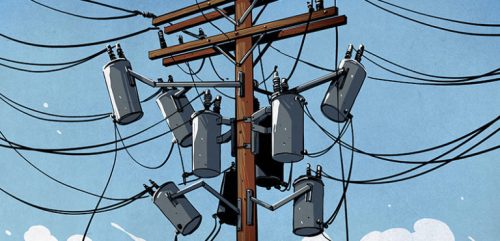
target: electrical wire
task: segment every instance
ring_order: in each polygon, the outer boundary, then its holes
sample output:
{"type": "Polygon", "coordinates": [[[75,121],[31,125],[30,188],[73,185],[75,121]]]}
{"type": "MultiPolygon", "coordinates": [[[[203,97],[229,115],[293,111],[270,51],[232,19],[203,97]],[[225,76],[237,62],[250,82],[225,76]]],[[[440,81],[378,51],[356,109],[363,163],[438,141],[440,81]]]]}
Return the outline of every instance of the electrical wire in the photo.
{"type": "MultiPolygon", "coordinates": [[[[24,65],[35,66],[58,66],[69,65],[77,63],[79,63],[93,57],[93,56],[101,54],[107,51],[106,47],[105,49],[102,49],[97,52],[93,54],[76,60],[58,63],[38,63],[22,61],[14,60],[2,57],[0,57],[0,61],[1,60],[12,63],[24,65]]],[[[113,48],[115,48],[115,46],[110,46],[113,48]]]]}
{"type": "Polygon", "coordinates": [[[309,157],[313,158],[317,158],[322,156],[329,152],[341,139],[347,130],[347,128],[350,124],[351,123],[351,119],[348,119],[348,120],[344,125],[338,138],[335,138],[335,141],[331,144],[322,150],[320,151],[309,153],[309,151],[306,155],[309,157]]]}
{"type": "Polygon", "coordinates": [[[184,165],[184,162],[181,149],[180,146],[181,145],[177,145],[177,149],[178,149],[180,164],[181,162],[182,174],[183,184],[186,185],[186,179],[185,174],[187,173],[184,165]]]}
{"type": "Polygon", "coordinates": [[[500,33],[485,33],[469,32],[451,29],[427,23],[401,14],[390,10],[379,5],[369,0],[362,0],[386,12],[399,17],[410,21],[421,25],[444,31],[458,34],[471,36],[490,37],[500,37],[500,33]]]}
{"type": "MultiPolygon", "coordinates": [[[[53,68],[54,69],[36,70],[16,67],[6,64],[0,63],[0,67],[1,66],[14,70],[31,73],[49,73],[56,72],[72,68],[87,62],[97,57],[106,52],[106,48],[98,52],[78,61],[80,62],[77,62],[73,61],[69,62],[70,64],[63,67],[53,68]]],[[[40,66],[42,64],[33,63],[29,63],[18,61],[8,59],[4,58],[0,58],[0,59],[15,63],[21,63],[27,65],[38,65],[40,66]]],[[[56,64],[51,64],[52,67],[56,64]]]]}
{"type": "MultiPolygon", "coordinates": [[[[264,87],[266,91],[268,91],[267,80],[267,78],[265,76],[263,64],[263,58],[260,59],[259,64],[263,81],[264,87]]],[[[257,47],[259,55],[260,56],[262,55],[260,45],[257,47]]],[[[271,103],[271,96],[267,96],[268,102],[269,103],[271,103]]],[[[271,75],[275,72],[273,71],[269,76],[273,76],[271,75]]]]}
{"type": "Polygon", "coordinates": [[[167,163],[171,156],[175,142],[172,142],[172,143],[168,152],[165,159],[159,164],[155,166],[150,166],[143,164],[140,162],[135,158],[133,156],[130,152],[122,139],[121,133],[120,132],[118,127],[117,129],[118,135],[125,150],[128,156],[138,165],[142,167],[147,169],[154,170],[158,169],[162,167],[167,163]]]}
{"type": "MultiPolygon", "coordinates": [[[[61,185],[66,187],[77,191],[83,193],[96,197],[100,197],[99,195],[82,189],[71,185],[57,179],[41,169],[32,162],[13,146],[11,145],[12,148],[16,153],[22,159],[28,164],[44,176],[61,185]]],[[[103,198],[108,200],[115,201],[121,201],[128,200],[128,198],[113,198],[104,196],[103,198]]],[[[0,135],[5,138],[6,138],[2,131],[0,131],[0,135]]]]}
{"type": "Polygon", "coordinates": [[[132,10],[126,9],[108,4],[91,0],[79,0],[81,1],[97,5],[112,9],[116,10],[133,14],[137,13],[141,15],[146,18],[154,18],[156,17],[155,14],[138,10],[132,10]]]}
{"type": "Polygon", "coordinates": [[[25,41],[8,36],[4,34],[0,33],[0,37],[10,40],[17,43],[34,47],[47,48],[76,48],[92,46],[97,45],[101,45],[109,42],[113,42],[125,39],[139,35],[147,32],[153,30],[157,30],[160,28],[156,27],[149,27],[142,30],[121,36],[99,41],[83,43],[76,44],[58,45],[53,45],[41,44],[30,42],[25,41]]]}
{"type": "Polygon", "coordinates": [[[476,26],[483,27],[500,27],[500,24],[484,23],[478,23],[466,21],[452,19],[450,18],[446,18],[421,12],[400,6],[390,2],[381,0],[376,1],[381,2],[399,9],[414,13],[419,15],[450,22],[466,25],[476,26]]]}
{"type": "Polygon", "coordinates": [[[222,223],[220,223],[218,228],[217,229],[217,230],[214,235],[210,240],[211,241],[215,240],[215,239],[218,235],[220,232],[222,225],[222,223]]]}
{"type": "Polygon", "coordinates": [[[203,10],[201,8],[198,1],[199,0],[195,0],[196,4],[198,8],[198,9],[202,15],[209,24],[216,29],[223,35],[228,39],[230,39],[230,37],[221,29],[216,25],[209,19],[208,18],[205,14],[203,10]]]}
{"type": "MultiPolygon", "coordinates": [[[[100,197],[99,198],[97,203],[90,217],[84,232],[83,236],[82,241],[86,239],[86,237],[96,213],[97,210],[103,198],[111,180],[116,165],[118,153],[117,149],[118,147],[118,143],[115,143],[115,149],[114,158],[112,166],[104,188],[100,197]]],[[[115,141],[119,140],[118,139],[117,132],[118,132],[118,128],[116,123],[114,123],[114,129],[115,141]]]]}
{"type": "Polygon", "coordinates": [[[209,241],[210,237],[211,238],[215,231],[216,231],[218,222],[217,221],[217,215],[215,214],[213,215],[212,216],[214,220],[214,226],[210,233],[205,240],[205,241],[209,241]]]}
{"type": "Polygon", "coordinates": [[[290,80],[293,75],[294,74],[300,58],[302,53],[308,31],[312,16],[312,11],[310,11],[304,33],[302,37],[302,38],[297,56],[293,66],[287,78],[285,79],[290,80]]]}
{"type": "MultiPolygon", "coordinates": [[[[71,153],[63,153],[66,151],[72,151],[90,149],[111,145],[116,143],[116,141],[112,141],[104,143],[97,144],[84,146],[64,148],[36,148],[30,147],[8,140],[4,138],[0,138],[3,141],[14,145],[17,149],[22,150],[28,150],[42,152],[60,154],[67,155],[71,155],[71,153]]],[[[126,137],[121,140],[126,140],[132,138],[145,132],[155,127],[177,113],[176,111],[170,115],[144,129],[126,137]]],[[[144,140],[128,146],[129,148],[158,138],[164,135],[169,133],[179,127],[179,126],[171,130],[155,136],[151,138],[144,140]]],[[[195,100],[202,95],[198,95],[182,107],[189,105],[195,100]]],[[[10,148],[6,145],[0,144],[1,147],[10,148]]],[[[108,153],[112,151],[108,151],[100,152],[98,153],[108,153]]],[[[77,153],[74,155],[83,154],[81,153],[77,153]]],[[[124,148],[118,148],[119,150],[124,148]]]]}
{"type": "Polygon", "coordinates": [[[140,15],[140,13],[138,12],[136,12],[124,15],[119,16],[103,17],[93,17],[80,15],[65,11],[46,5],[34,0],[29,0],[32,1],[34,3],[51,10],[64,14],[80,18],[90,20],[113,20],[129,18],[134,17],[140,15]]]}

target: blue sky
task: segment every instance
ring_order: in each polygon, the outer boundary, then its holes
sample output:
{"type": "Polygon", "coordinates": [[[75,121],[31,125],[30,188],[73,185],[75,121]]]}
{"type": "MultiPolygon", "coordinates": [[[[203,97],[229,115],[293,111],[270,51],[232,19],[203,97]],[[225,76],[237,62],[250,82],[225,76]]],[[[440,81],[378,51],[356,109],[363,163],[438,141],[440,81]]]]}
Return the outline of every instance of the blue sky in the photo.
{"type": "MultiPolygon", "coordinates": [[[[383,185],[352,185],[348,195],[351,240],[359,240],[368,233],[398,227],[411,230],[416,222],[424,218],[436,219],[446,223],[453,232],[456,240],[493,241],[500,236],[497,225],[500,214],[498,203],[500,176],[496,174],[500,164],[498,151],[481,156],[456,162],[422,177],[402,183],[383,185]]],[[[500,104],[500,87],[498,83],[474,86],[450,87],[426,87],[385,83],[366,79],[353,110],[356,146],[369,152],[390,153],[415,150],[440,144],[464,134],[497,117],[500,104]]],[[[363,42],[369,50],[414,69],[439,75],[472,75],[498,68],[499,39],[457,35],[424,27],[384,13],[361,0],[345,1],[338,0],[339,12],[348,16],[348,24],[339,28],[341,56],[350,42],[356,46],[363,42]]],[[[104,55],[73,69],[49,74],[31,74],[0,68],[0,93],[26,105],[52,113],[69,114],[88,114],[110,112],[111,108],[101,71],[108,58],[104,55]]],[[[32,42],[47,44],[68,44],[94,41],[122,35],[150,26],[150,20],[141,17],[111,21],[82,20],[43,8],[27,0],[5,0],[0,2],[1,33],[32,42]]],[[[10,140],[36,147],[63,147],[85,145],[110,141],[114,138],[113,123],[108,119],[90,123],[48,123],[25,116],[2,103],[0,109],[0,129],[10,140]]],[[[0,149],[0,187],[36,204],[59,209],[92,209],[97,202],[96,198],[70,190],[44,177],[23,161],[11,149],[0,149]]],[[[133,240],[110,223],[118,224],[130,233],[149,241],[173,239],[173,228],[151,201],[146,199],[112,212],[96,216],[89,233],[91,240],[133,240]]],[[[24,233],[32,226],[43,225],[59,240],[67,240],[70,236],[83,233],[89,216],[61,216],[42,212],[23,205],[0,193],[0,240],[23,240],[24,233]]],[[[32,152],[22,152],[38,166],[63,181],[95,193],[101,192],[112,163],[113,154],[84,157],[59,156],[32,152]]],[[[119,153],[117,167],[106,195],[117,197],[128,197],[142,190],[142,184],[150,178],[160,183],[171,180],[180,182],[181,168],[176,151],[165,167],[159,170],[145,170],[134,164],[124,152],[119,153]]],[[[477,22],[499,22],[500,2],[493,0],[468,1],[464,0],[420,1],[398,1],[404,6],[437,15],[477,22]]],[[[172,75],[178,80],[191,80],[176,67],[163,68],[160,61],[149,61],[147,51],[159,48],[155,31],[120,42],[136,71],[154,78],[172,75]]],[[[23,61],[42,62],[58,62],[80,58],[100,50],[103,46],[74,49],[47,49],[25,46],[0,38],[0,56],[23,61]]],[[[259,240],[302,240],[292,233],[291,204],[273,213],[259,208],[259,240]]],[[[332,29],[307,36],[302,58],[329,68],[335,66],[335,34],[332,29]]],[[[217,201],[201,189],[187,196],[204,217],[202,224],[194,234],[179,240],[204,240],[214,224],[210,216],[217,208],[217,201]]],[[[353,179],[374,178],[404,170],[405,165],[389,164],[355,155],[353,179]]],[[[105,3],[162,14],[189,5],[196,1],[130,1],[108,0],[105,3]]],[[[135,157],[151,165],[162,161],[170,145],[171,135],[130,149],[135,157]]],[[[123,13],[77,1],[54,0],[42,2],[82,15],[99,16],[119,15],[123,13]]],[[[264,22],[306,12],[304,1],[281,1],[270,5],[260,21],[264,22]]],[[[339,175],[338,153],[335,147],[332,152],[318,159],[307,158],[294,166],[294,178],[304,173],[306,164],[321,164],[328,173],[339,175]]],[[[134,133],[160,120],[162,115],[153,101],[143,105],[145,115],[139,122],[119,128],[123,135],[134,133]]],[[[338,126],[323,117],[319,108],[326,86],[305,93],[310,109],[322,124],[335,133],[338,126]]],[[[331,143],[306,117],[305,146],[310,151],[317,150],[331,143]]],[[[294,62],[270,49],[264,59],[266,76],[277,64],[285,77],[294,62]]],[[[341,184],[325,180],[325,217],[332,212],[341,194],[341,184]]],[[[300,64],[291,82],[292,86],[326,73],[300,64]]],[[[233,79],[233,66],[223,57],[215,57],[214,61],[221,75],[233,79]]],[[[301,39],[296,37],[273,45],[294,56],[301,39]]],[[[335,240],[344,240],[343,215],[326,232],[335,240]]],[[[259,198],[271,202],[281,199],[285,193],[258,189],[259,198]]],[[[364,61],[369,76],[390,77],[386,72],[364,61]]],[[[235,234],[233,227],[223,225],[219,239],[232,240],[235,234]]],[[[233,115],[233,101],[223,97],[223,114],[228,117],[233,115]]],[[[166,125],[160,125],[134,140],[141,140],[167,130],[166,125]]],[[[208,64],[199,76],[206,80],[217,80],[208,64]]],[[[232,160],[225,144],[222,166],[227,167],[232,160]]],[[[143,98],[155,91],[141,84],[138,91],[143,98]]],[[[482,145],[485,149],[499,143],[498,135],[482,145]]],[[[215,23],[228,32],[232,28],[224,19],[215,23]]],[[[190,149],[184,149],[183,154],[186,165],[190,166],[190,149]]],[[[207,181],[217,189],[222,178],[215,178],[207,181]]],[[[209,35],[218,34],[216,30],[207,25],[203,27],[209,35]]],[[[177,36],[167,36],[167,42],[172,46],[177,40],[177,36]]],[[[416,160],[427,160],[437,154],[421,155],[416,160]]],[[[476,31],[471,28],[449,25],[458,29],[476,31]]],[[[194,102],[195,109],[201,109],[199,102],[194,102]]],[[[330,7],[334,1],[325,1],[330,7]]]]}

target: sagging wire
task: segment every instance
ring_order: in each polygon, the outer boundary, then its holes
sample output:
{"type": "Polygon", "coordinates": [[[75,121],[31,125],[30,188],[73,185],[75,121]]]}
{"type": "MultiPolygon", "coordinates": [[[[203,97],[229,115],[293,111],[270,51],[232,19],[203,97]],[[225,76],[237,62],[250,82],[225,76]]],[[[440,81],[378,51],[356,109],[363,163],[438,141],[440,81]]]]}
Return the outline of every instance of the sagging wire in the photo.
{"type": "Polygon", "coordinates": [[[186,185],[186,180],[187,176],[191,173],[187,173],[184,165],[184,161],[181,148],[180,145],[177,145],[177,147],[179,155],[180,163],[181,163],[182,173],[183,185],[186,185]]]}
{"type": "Polygon", "coordinates": [[[110,42],[114,42],[132,37],[148,32],[152,30],[157,30],[160,28],[156,27],[149,27],[142,30],[137,31],[132,33],[104,40],[97,41],[93,42],[81,43],[77,44],[57,45],[40,44],[31,42],[29,42],[11,37],[7,35],[0,33],[0,37],[10,40],[17,43],[34,47],[45,48],[78,48],[98,45],[102,45],[110,42]]]}
{"type": "Polygon", "coordinates": [[[135,158],[133,156],[128,149],[125,143],[122,138],[122,137],[118,127],[117,129],[118,135],[125,150],[128,156],[138,165],[142,167],[147,169],[154,170],[158,169],[162,167],[167,163],[171,156],[172,152],[174,148],[175,142],[172,142],[172,143],[167,154],[165,159],[159,164],[155,166],[150,166],[143,164],[140,162],[135,158]]]}
{"type": "Polygon", "coordinates": [[[51,10],[64,14],[71,16],[89,20],[111,20],[124,19],[134,17],[142,14],[139,12],[135,12],[124,15],[107,17],[93,17],[76,14],[62,10],[47,5],[34,0],[29,0],[34,3],[51,10]]]}
{"type": "Polygon", "coordinates": [[[308,31],[312,16],[312,14],[314,10],[311,4],[309,3],[308,7],[309,9],[309,14],[305,29],[304,34],[303,34],[299,49],[296,59],[288,76],[286,79],[288,80],[292,79],[291,78],[294,74],[300,58],[302,53],[308,31]]]}
{"type": "MultiPolygon", "coordinates": [[[[264,69],[263,64],[263,58],[261,58],[260,62],[259,60],[260,71],[261,69],[262,80],[261,84],[262,82],[267,93],[268,89],[267,82],[266,82],[273,74],[276,70],[276,67],[272,74],[268,76],[268,78],[265,77],[264,69]]],[[[262,53],[261,52],[260,44],[257,48],[258,49],[259,57],[262,53]]],[[[268,102],[269,103],[271,103],[271,96],[267,96],[268,102]]],[[[259,83],[258,85],[260,85],[259,83]]]]}
{"type": "Polygon", "coordinates": [[[369,0],[362,0],[377,8],[393,15],[421,25],[440,30],[444,31],[458,34],[471,36],[488,37],[500,37],[500,33],[485,33],[469,32],[452,29],[439,26],[431,24],[412,18],[393,11],[379,5],[369,0]]]}
{"type": "Polygon", "coordinates": [[[155,18],[156,16],[155,14],[138,10],[132,10],[126,9],[108,4],[91,0],[79,0],[81,1],[93,4],[98,5],[112,9],[133,14],[138,14],[144,17],[145,18],[155,18]]]}
{"type": "Polygon", "coordinates": [[[218,225],[216,224],[218,224],[217,215],[215,214],[213,214],[212,217],[214,220],[214,226],[213,228],[205,240],[205,241],[209,241],[212,236],[216,231],[218,225]]]}
{"type": "MultiPolygon", "coordinates": [[[[71,185],[57,179],[41,169],[32,162],[26,157],[18,150],[14,146],[10,145],[17,155],[33,168],[44,176],[61,185],[66,187],[77,191],[83,193],[96,197],[100,197],[99,195],[82,189],[71,185]]],[[[121,201],[128,200],[128,198],[115,198],[104,196],[103,195],[103,199],[114,201],[121,201]]],[[[0,135],[4,138],[6,138],[2,131],[0,131],[0,135]]]]}
{"type": "MultiPolygon", "coordinates": [[[[67,155],[71,155],[71,153],[65,153],[65,151],[71,151],[88,149],[92,149],[105,146],[111,145],[116,143],[118,141],[114,141],[103,143],[91,145],[77,147],[63,148],[36,148],[30,147],[13,142],[4,138],[0,138],[3,141],[14,145],[17,149],[22,150],[28,150],[49,153],[67,155]]],[[[169,118],[178,112],[175,112],[168,116],[148,127],[124,138],[121,140],[126,140],[132,138],[145,132],[155,127],[169,118]]],[[[158,138],[171,132],[177,128],[179,128],[179,126],[171,130],[155,136],[151,138],[138,142],[128,146],[129,148],[158,138]]],[[[187,104],[181,107],[189,105],[197,99],[201,97],[202,93],[192,99],[187,104]]],[[[6,145],[0,144],[1,148],[2,147],[10,148],[6,145]]],[[[81,155],[86,153],[75,153],[75,155],[81,155]]],[[[98,152],[101,153],[108,153],[111,151],[98,152]]],[[[118,148],[120,150],[124,148],[118,148]]]]}
{"type": "MultiPolygon", "coordinates": [[[[100,197],[99,198],[97,203],[90,217],[84,232],[82,240],[85,240],[88,232],[92,223],[94,217],[99,206],[108,187],[115,169],[116,164],[117,160],[118,152],[117,147],[118,149],[118,143],[115,143],[115,150],[113,163],[108,177],[104,188],[100,197]]],[[[115,141],[119,140],[118,139],[117,132],[118,132],[118,128],[116,123],[114,123],[114,129],[115,141]]]]}
{"type": "Polygon", "coordinates": [[[221,29],[216,25],[209,19],[208,18],[205,14],[203,10],[201,8],[199,4],[198,0],[195,0],[195,2],[200,12],[205,19],[210,25],[216,29],[228,39],[230,39],[230,37],[221,29]]]}

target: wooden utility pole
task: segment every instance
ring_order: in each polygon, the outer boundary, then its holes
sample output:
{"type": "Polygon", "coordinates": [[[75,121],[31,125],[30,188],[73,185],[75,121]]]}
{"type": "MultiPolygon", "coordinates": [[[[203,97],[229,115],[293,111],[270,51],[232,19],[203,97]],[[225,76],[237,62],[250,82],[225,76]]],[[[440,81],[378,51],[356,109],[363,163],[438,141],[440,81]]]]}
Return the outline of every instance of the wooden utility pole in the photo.
{"type": "Polygon", "coordinates": [[[236,138],[237,180],[240,217],[237,229],[237,241],[256,241],[258,237],[257,226],[258,222],[255,204],[253,201],[252,213],[247,213],[247,190],[251,190],[256,196],[255,167],[255,159],[251,149],[252,124],[248,121],[254,112],[254,76],[253,69],[255,64],[261,61],[262,56],[274,41],[285,39],[302,35],[306,33],[314,32],[347,24],[347,16],[338,16],[338,11],[336,7],[322,8],[316,11],[282,19],[259,25],[253,26],[252,12],[253,8],[259,7],[278,1],[274,0],[208,0],[156,17],[152,23],[157,26],[169,23],[164,29],[164,34],[172,34],[182,31],[192,36],[195,34],[185,31],[189,28],[234,15],[235,30],[210,37],[193,36],[198,38],[189,42],[150,51],[148,56],[151,60],[163,58],[163,66],[170,66],[219,55],[223,55],[235,64],[235,81],[240,81],[240,87],[236,88],[235,94],[236,132],[236,138]],[[264,45],[261,54],[254,59],[252,52],[256,48],[255,44],[264,45]],[[170,23],[211,9],[215,10],[173,24],[170,23]],[[221,9],[217,7],[227,4],[231,5],[221,9]],[[231,55],[230,51],[235,51],[235,56],[231,55]]]}
{"type": "MultiPolygon", "coordinates": [[[[236,125],[237,135],[236,141],[237,143],[237,153],[238,193],[238,197],[241,201],[241,207],[245,207],[250,200],[246,200],[246,190],[252,190],[255,194],[255,159],[253,154],[247,146],[251,143],[251,123],[243,121],[237,121],[236,125]]],[[[241,97],[239,87],[236,91],[236,99],[235,103],[236,113],[236,120],[244,120],[249,118],[254,112],[253,60],[253,55],[251,52],[244,62],[236,65],[236,79],[243,77],[243,94],[241,97]]],[[[257,241],[257,234],[256,208],[253,208],[253,214],[248,214],[246,207],[241,209],[241,229],[237,231],[237,241],[257,241]],[[248,215],[253,219],[251,223],[246,222],[248,215]]],[[[253,43],[252,36],[236,39],[236,43],[235,58],[238,63],[251,50],[253,43]]],[[[244,13],[250,6],[250,0],[235,0],[235,18],[237,21],[242,17],[244,13]]],[[[242,23],[236,27],[236,31],[243,29],[252,27],[252,14],[250,13],[242,23]]]]}

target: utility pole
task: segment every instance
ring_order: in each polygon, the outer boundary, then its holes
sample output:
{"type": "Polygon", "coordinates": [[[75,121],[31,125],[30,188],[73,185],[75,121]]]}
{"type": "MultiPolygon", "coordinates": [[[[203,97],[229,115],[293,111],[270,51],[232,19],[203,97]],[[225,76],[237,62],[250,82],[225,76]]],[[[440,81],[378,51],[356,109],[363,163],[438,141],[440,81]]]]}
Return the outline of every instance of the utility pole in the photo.
{"type": "MultiPolygon", "coordinates": [[[[251,36],[243,38],[236,39],[236,43],[235,58],[237,62],[243,59],[246,53],[251,53],[244,62],[236,66],[236,79],[243,77],[243,96],[239,95],[241,87],[236,90],[236,99],[235,103],[236,113],[236,120],[244,120],[249,118],[254,112],[254,97],[253,74],[253,54],[250,52],[253,45],[253,41],[251,36]]],[[[241,200],[241,207],[245,207],[250,200],[246,200],[246,190],[251,190],[256,194],[255,181],[255,158],[250,148],[246,145],[251,143],[251,123],[243,121],[237,121],[236,126],[237,136],[236,140],[237,144],[237,152],[238,194],[238,199],[241,200]]],[[[241,220],[247,220],[248,214],[252,218],[251,223],[246,222],[242,222],[241,229],[237,231],[237,241],[256,241],[258,238],[257,233],[256,208],[252,208],[253,214],[249,214],[245,208],[241,208],[241,220]]],[[[250,7],[250,1],[246,0],[235,0],[235,19],[237,20],[241,18],[246,10],[250,7]]],[[[252,27],[252,15],[251,12],[240,25],[236,27],[236,31],[246,28],[252,27]]]]}
{"type": "Polygon", "coordinates": [[[172,46],[167,46],[164,41],[161,48],[149,52],[149,58],[153,60],[163,58],[163,66],[170,66],[214,56],[222,55],[235,65],[235,81],[240,82],[235,92],[236,132],[236,145],[238,200],[239,218],[237,228],[237,241],[256,241],[258,237],[258,222],[255,202],[249,199],[248,192],[253,193],[256,197],[255,158],[251,150],[252,124],[250,120],[254,111],[254,91],[258,89],[254,85],[254,65],[260,61],[263,55],[273,42],[343,25],[347,23],[347,17],[338,15],[337,7],[323,8],[323,1],[316,1],[317,6],[316,11],[310,11],[304,6],[305,13],[259,25],[253,26],[252,9],[272,3],[278,0],[212,0],[198,3],[157,17],[153,19],[153,25],[158,26],[168,23],[163,32],[170,35],[181,31],[198,39],[172,46]],[[226,18],[235,25],[235,30],[209,37],[196,35],[185,30],[219,19],[226,18]],[[255,59],[252,53],[258,45],[264,45],[260,54],[255,59]],[[202,13],[202,11],[207,11],[201,15],[185,20],[180,20],[189,16],[202,13]],[[221,9],[221,5],[231,5],[221,9]],[[236,51],[234,56],[229,52],[236,51]],[[178,22],[172,24],[173,20],[178,22]],[[229,17],[234,14],[234,18],[229,17]]]}

